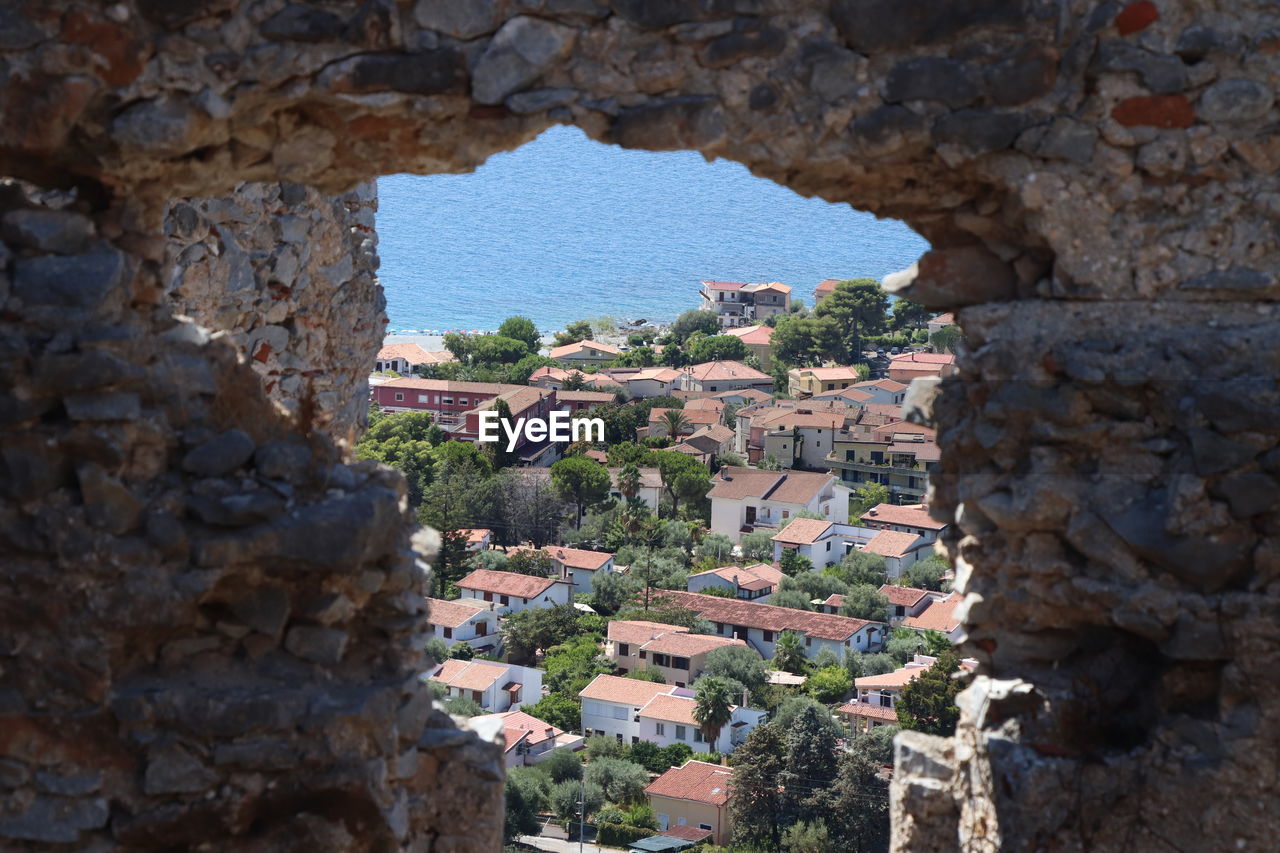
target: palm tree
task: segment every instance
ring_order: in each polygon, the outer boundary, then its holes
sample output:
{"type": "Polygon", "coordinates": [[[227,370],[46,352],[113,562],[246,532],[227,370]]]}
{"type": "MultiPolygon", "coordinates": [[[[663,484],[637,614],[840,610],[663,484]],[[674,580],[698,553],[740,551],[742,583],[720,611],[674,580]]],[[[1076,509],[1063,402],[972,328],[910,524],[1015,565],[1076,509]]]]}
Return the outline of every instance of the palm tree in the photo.
{"type": "Polygon", "coordinates": [[[633,464],[628,463],[618,472],[617,485],[619,491],[628,503],[638,495],[641,485],[641,478],[638,468],[633,464]]]}
{"type": "Polygon", "coordinates": [[[777,640],[773,662],[773,668],[797,674],[803,672],[805,656],[800,635],[793,631],[784,631],[777,640]]]}
{"type": "Polygon", "coordinates": [[[716,742],[723,728],[731,721],[733,704],[736,694],[735,686],[726,678],[718,676],[705,676],[699,680],[695,686],[695,698],[696,704],[692,714],[708,743],[710,749],[714,750],[716,742]]]}
{"type": "Polygon", "coordinates": [[[666,427],[668,435],[674,440],[681,432],[691,428],[691,423],[683,411],[676,409],[672,409],[664,412],[661,417],[661,423],[666,427]]]}

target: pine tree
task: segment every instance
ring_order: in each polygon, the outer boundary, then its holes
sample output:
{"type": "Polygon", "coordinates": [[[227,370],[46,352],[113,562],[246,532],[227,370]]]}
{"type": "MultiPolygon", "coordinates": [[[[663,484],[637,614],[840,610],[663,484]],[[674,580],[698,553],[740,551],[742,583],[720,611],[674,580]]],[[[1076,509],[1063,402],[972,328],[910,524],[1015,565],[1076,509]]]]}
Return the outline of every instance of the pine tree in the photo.
{"type": "Polygon", "coordinates": [[[786,736],[786,767],[778,776],[778,783],[783,789],[783,810],[789,822],[821,819],[829,808],[829,789],[838,774],[838,750],[835,736],[828,724],[814,707],[807,707],[796,716],[786,736]]]}
{"type": "Polygon", "coordinates": [[[775,850],[779,849],[783,823],[783,808],[778,779],[785,766],[785,742],[780,730],[771,723],[756,728],[735,752],[734,758],[733,787],[734,797],[729,801],[735,843],[775,850]]]}

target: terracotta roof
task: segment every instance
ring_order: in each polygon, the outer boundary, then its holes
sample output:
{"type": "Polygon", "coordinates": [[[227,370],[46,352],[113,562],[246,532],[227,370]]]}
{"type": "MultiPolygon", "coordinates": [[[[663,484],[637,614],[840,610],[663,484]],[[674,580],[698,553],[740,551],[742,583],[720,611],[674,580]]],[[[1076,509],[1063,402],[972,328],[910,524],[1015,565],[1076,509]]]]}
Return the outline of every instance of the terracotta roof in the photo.
{"type": "Polygon", "coordinates": [[[704,280],[699,283],[711,290],[737,291],[746,286],[746,283],[740,282],[735,282],[712,280],[704,280]]]}
{"type": "Polygon", "coordinates": [[[719,424],[720,420],[720,412],[708,409],[682,409],[678,410],[667,408],[656,407],[650,410],[648,422],[653,425],[661,422],[664,413],[672,411],[681,411],[685,416],[691,426],[719,424]]]}
{"type": "Polygon", "coordinates": [[[483,541],[485,537],[492,535],[492,530],[485,528],[473,528],[469,529],[465,528],[458,531],[467,534],[467,544],[477,544],[483,541]]]}
{"type": "Polygon", "coordinates": [[[642,644],[643,650],[683,657],[691,657],[709,652],[715,649],[735,645],[746,645],[745,641],[710,635],[694,634],[683,631],[665,633],[642,644]]]}
{"type": "Polygon", "coordinates": [[[908,386],[902,383],[887,378],[858,383],[852,387],[858,388],[871,387],[875,387],[895,393],[906,390],[908,386]]]}
{"type": "Polygon", "coordinates": [[[940,530],[946,526],[946,522],[936,520],[930,517],[924,505],[906,505],[878,504],[862,515],[861,520],[876,524],[894,524],[933,530],[940,530]]]}
{"type": "Polygon", "coordinates": [[[764,418],[763,423],[757,424],[753,418],[752,427],[759,425],[771,430],[804,428],[833,430],[841,428],[844,424],[845,420],[843,415],[836,413],[796,410],[784,410],[764,418]]]}
{"type": "Polygon", "coordinates": [[[617,347],[592,340],[584,340],[552,348],[549,352],[549,357],[555,359],[562,358],[576,354],[585,350],[595,350],[608,355],[620,355],[622,351],[617,347]]]}
{"type": "Polygon", "coordinates": [[[695,727],[699,725],[694,719],[692,715],[697,702],[692,698],[669,695],[656,695],[640,709],[639,716],[687,725],[695,727]]]}
{"type": "Polygon", "coordinates": [[[791,521],[785,527],[772,537],[772,540],[786,544],[811,545],[823,536],[832,527],[833,522],[827,520],[806,518],[800,517],[791,521]]]}
{"type": "Polygon", "coordinates": [[[815,289],[815,294],[828,294],[834,291],[837,284],[838,284],[843,280],[827,279],[821,281],[815,289]]]}
{"type": "Polygon", "coordinates": [[[728,360],[720,360],[694,365],[684,368],[684,372],[696,380],[705,382],[710,381],[736,380],[751,381],[772,381],[768,375],[749,367],[741,362],[728,360]]]}
{"type": "Polygon", "coordinates": [[[643,707],[655,696],[669,692],[675,688],[671,685],[659,684],[643,680],[603,674],[597,676],[578,694],[581,698],[613,702],[637,708],[643,707]]]}
{"type": "Polygon", "coordinates": [[[509,744],[512,733],[521,733],[528,736],[528,744],[533,745],[558,737],[565,732],[520,710],[515,710],[493,715],[503,720],[505,733],[507,734],[509,744]]]}
{"type": "Polygon", "coordinates": [[[928,365],[941,365],[952,364],[956,361],[954,354],[944,353],[908,352],[891,357],[889,368],[893,368],[915,364],[928,365]]]}
{"type": "Polygon", "coordinates": [[[897,722],[897,712],[892,708],[866,703],[847,703],[837,708],[836,712],[852,716],[897,722]]]}
{"type": "Polygon", "coordinates": [[[593,449],[589,449],[583,452],[583,455],[594,460],[603,465],[607,465],[607,454],[605,451],[593,449]]]}
{"type": "Polygon", "coordinates": [[[725,330],[724,334],[735,336],[742,340],[744,344],[760,346],[771,345],[775,330],[771,327],[760,324],[751,326],[739,327],[725,330]]]}
{"type": "Polygon", "coordinates": [[[658,833],[658,835],[677,838],[697,842],[712,837],[714,834],[712,830],[702,829],[692,825],[676,826],[668,827],[669,828],[658,833]]]}
{"type": "Polygon", "coordinates": [[[643,644],[661,635],[673,632],[688,632],[687,628],[642,620],[613,620],[608,622],[607,629],[607,636],[610,641],[639,645],[643,644]]]}
{"type": "Polygon", "coordinates": [[[429,364],[437,364],[455,361],[453,354],[447,351],[428,351],[415,343],[400,343],[383,346],[378,352],[375,360],[389,360],[397,358],[404,358],[410,365],[429,364]]]}
{"type": "Polygon", "coordinates": [[[912,662],[894,671],[855,679],[855,686],[859,689],[896,689],[901,688],[927,670],[931,665],[912,662]]]}
{"type": "Polygon", "coordinates": [[[912,607],[919,603],[922,599],[928,596],[928,591],[909,587],[898,586],[890,584],[884,584],[878,590],[887,597],[890,604],[908,607],[912,607]]]}
{"type": "Polygon", "coordinates": [[[743,289],[749,292],[758,292],[768,290],[774,290],[785,293],[790,293],[792,289],[790,286],[775,281],[775,282],[749,284],[743,289]]]}
{"type": "Polygon", "coordinates": [[[561,390],[557,392],[557,401],[564,402],[607,403],[612,401],[614,397],[612,393],[605,392],[581,390],[569,391],[571,390],[561,390]]]}
{"type": "Polygon", "coordinates": [[[753,590],[778,585],[784,573],[780,569],[768,564],[758,563],[747,566],[724,566],[691,575],[690,578],[708,575],[715,575],[731,583],[736,579],[739,586],[745,589],[753,590]]]}
{"type": "Polygon", "coordinates": [[[571,568],[579,568],[589,570],[598,570],[608,562],[614,556],[610,553],[556,546],[547,546],[542,550],[552,558],[571,568]]]}
{"type": "Polygon", "coordinates": [[[508,665],[495,662],[473,660],[469,661],[451,659],[444,662],[438,671],[428,679],[458,689],[484,691],[508,674],[508,665]]]}
{"type": "Polygon", "coordinates": [[[905,618],[902,626],[923,630],[933,630],[948,634],[960,624],[955,612],[963,597],[958,593],[952,593],[949,597],[943,600],[934,600],[917,616],[905,618]]]}
{"type": "Polygon", "coordinates": [[[689,400],[685,405],[683,410],[687,412],[693,410],[711,410],[722,413],[726,406],[726,404],[711,397],[703,397],[689,400]]]}
{"type": "Polygon", "coordinates": [[[766,497],[770,500],[804,505],[808,503],[827,487],[835,483],[837,478],[824,472],[805,472],[790,470],[784,470],[785,479],[766,497]]]}
{"type": "Polygon", "coordinates": [[[890,444],[887,449],[889,452],[913,455],[919,461],[940,461],[940,448],[932,441],[916,442],[895,442],[890,444]]]}
{"type": "Polygon", "coordinates": [[[491,611],[482,603],[470,604],[463,600],[447,600],[432,598],[428,598],[428,619],[430,624],[442,627],[457,628],[464,624],[478,613],[491,611]]]}
{"type": "Polygon", "coordinates": [[[459,587],[523,598],[533,598],[543,593],[558,581],[551,578],[543,578],[511,572],[476,569],[457,583],[459,587]]]}
{"type": "Polygon", "coordinates": [[[758,389],[752,388],[742,389],[724,392],[715,395],[713,399],[727,399],[735,397],[739,397],[757,402],[763,402],[772,399],[771,395],[758,389]]]}
{"type": "Polygon", "coordinates": [[[475,406],[471,411],[480,411],[492,409],[496,406],[496,401],[501,398],[507,405],[513,417],[518,416],[554,393],[552,389],[535,386],[508,386],[509,390],[504,391],[495,397],[487,399],[475,406]]]}
{"type": "Polygon", "coordinates": [[[859,378],[858,372],[854,367],[846,366],[833,366],[829,367],[813,367],[793,368],[787,372],[794,375],[798,378],[806,374],[822,381],[832,381],[855,380],[859,378]]]}
{"type": "Polygon", "coordinates": [[[682,374],[679,370],[669,367],[652,367],[642,369],[633,373],[628,373],[614,376],[615,381],[629,381],[652,380],[666,383],[675,381],[682,374]]]}
{"type": "Polygon", "coordinates": [[[672,768],[661,775],[644,790],[646,794],[693,801],[718,806],[724,805],[731,796],[730,787],[732,772],[729,768],[691,759],[682,768],[672,768]]]}
{"type": "Polygon", "coordinates": [[[886,423],[900,422],[902,419],[902,410],[900,405],[889,403],[870,403],[865,406],[864,411],[868,414],[877,415],[883,417],[886,423]]]}
{"type": "Polygon", "coordinates": [[[885,557],[901,557],[912,551],[920,540],[920,536],[916,534],[889,530],[880,530],[860,549],[865,552],[885,557]]]}
{"type": "Polygon", "coordinates": [[[723,597],[676,591],[662,590],[654,594],[672,600],[677,604],[693,610],[710,621],[775,631],[794,630],[816,638],[843,642],[872,622],[864,620],[745,601],[723,597]]]}
{"type": "Polygon", "coordinates": [[[811,399],[815,400],[833,398],[840,398],[849,400],[858,403],[865,403],[869,400],[873,399],[873,395],[852,386],[849,386],[842,389],[816,392],[811,399]]]}
{"type": "Polygon", "coordinates": [[[930,319],[928,323],[937,323],[950,325],[955,323],[955,318],[953,313],[948,312],[936,316],[930,319]]]}
{"type": "Polygon", "coordinates": [[[515,391],[525,388],[526,386],[476,382],[401,377],[381,384],[379,388],[402,388],[415,390],[465,394],[496,395],[510,391],[515,391]]]}
{"type": "Polygon", "coordinates": [[[824,489],[836,480],[830,474],[819,472],[804,472],[791,470],[773,471],[733,466],[725,466],[713,480],[713,486],[707,495],[711,498],[734,499],[755,498],[806,505],[824,489]]]}
{"type": "Polygon", "coordinates": [[[734,438],[734,431],[718,423],[702,427],[686,438],[684,443],[690,444],[701,451],[707,453],[717,453],[728,442],[734,438]]]}
{"type": "Polygon", "coordinates": [[[834,593],[822,602],[824,606],[833,607],[838,611],[842,606],[843,602],[843,594],[834,593]]]}

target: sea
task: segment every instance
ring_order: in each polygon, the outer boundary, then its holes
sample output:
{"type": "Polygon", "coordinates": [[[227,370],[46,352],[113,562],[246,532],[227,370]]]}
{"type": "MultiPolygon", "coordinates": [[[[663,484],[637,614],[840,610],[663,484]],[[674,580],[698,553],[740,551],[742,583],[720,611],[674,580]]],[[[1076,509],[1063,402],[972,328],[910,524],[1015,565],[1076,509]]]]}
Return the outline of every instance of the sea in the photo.
{"type": "Polygon", "coordinates": [[[392,175],[378,179],[380,278],[386,293],[390,335],[433,336],[450,330],[489,331],[513,313],[529,316],[544,333],[562,329],[572,321],[605,317],[661,323],[698,304],[699,281],[709,279],[750,282],[780,281],[793,287],[793,297],[812,305],[814,288],[825,278],[882,277],[911,265],[929,245],[901,221],[881,220],[846,205],[805,198],[728,160],[707,161],[698,153],[633,151],[591,141],[577,128],[555,127],[514,151],[496,154],[469,175],[392,175]]]}

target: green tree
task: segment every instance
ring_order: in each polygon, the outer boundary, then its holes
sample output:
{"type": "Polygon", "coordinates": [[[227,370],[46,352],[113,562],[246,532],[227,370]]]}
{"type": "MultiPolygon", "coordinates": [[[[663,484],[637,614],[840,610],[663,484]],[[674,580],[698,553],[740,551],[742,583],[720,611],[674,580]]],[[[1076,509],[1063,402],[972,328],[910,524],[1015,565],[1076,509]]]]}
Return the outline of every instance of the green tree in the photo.
{"type": "Polygon", "coordinates": [[[826,812],[825,789],[835,780],[838,770],[838,751],[836,738],[818,710],[810,707],[802,710],[795,718],[786,735],[786,767],[778,776],[777,782],[783,790],[783,806],[788,822],[820,818],[826,812]]]}
{"type": "Polygon", "coordinates": [[[810,559],[800,554],[798,550],[794,549],[783,549],[779,561],[779,566],[783,573],[793,577],[813,570],[813,565],[810,559]]]}
{"type": "Polygon", "coordinates": [[[500,629],[504,646],[513,663],[531,662],[537,649],[550,649],[576,638],[601,633],[605,625],[601,617],[580,611],[571,605],[560,605],[549,608],[524,610],[510,613],[501,620],[500,629]]]}
{"type": "Polygon", "coordinates": [[[582,456],[572,456],[558,461],[551,466],[551,474],[552,482],[566,500],[572,501],[576,507],[576,517],[580,525],[586,507],[601,500],[607,496],[611,483],[607,469],[588,457],[582,456]]]}
{"type": "Polygon", "coordinates": [[[468,661],[474,659],[475,655],[474,648],[465,642],[459,642],[454,644],[450,651],[449,658],[468,661]]]}
{"type": "Polygon", "coordinates": [[[733,560],[733,542],[727,535],[719,533],[709,533],[704,536],[695,549],[695,556],[699,558],[708,558],[713,560],[718,564],[724,564],[733,560]]]}
{"type": "Polygon", "coordinates": [[[937,657],[944,653],[953,649],[953,645],[946,635],[937,630],[927,630],[923,632],[924,646],[924,653],[931,656],[937,657]]]}
{"type": "Polygon", "coordinates": [[[641,765],[618,758],[601,758],[588,764],[585,773],[587,785],[596,784],[603,790],[608,801],[616,803],[638,803],[644,800],[644,789],[649,783],[648,772],[641,765]]]}
{"type": "Polygon", "coordinates": [[[667,451],[653,451],[652,456],[653,462],[659,470],[664,490],[671,501],[673,518],[677,515],[681,501],[706,501],[706,494],[711,490],[710,475],[706,468],[690,456],[682,453],[667,451]]]}
{"type": "Polygon", "coordinates": [[[775,653],[772,668],[796,674],[804,673],[805,663],[804,644],[800,634],[794,631],[787,630],[782,632],[775,645],[775,653]]]}
{"type": "Polygon", "coordinates": [[[499,336],[523,342],[530,353],[536,353],[540,345],[540,336],[534,323],[530,318],[519,315],[506,318],[496,331],[499,336]]]}
{"type": "Polygon", "coordinates": [[[541,826],[537,813],[548,806],[548,787],[547,778],[541,773],[531,768],[516,767],[508,771],[505,787],[505,804],[504,839],[510,841],[521,835],[536,834],[541,826]]]}
{"type": "Polygon", "coordinates": [[[610,613],[615,612],[631,600],[642,589],[643,581],[634,575],[615,572],[600,573],[593,580],[590,605],[599,612],[610,613]]]}
{"type": "Polygon", "coordinates": [[[837,853],[841,848],[835,839],[831,838],[826,825],[822,818],[811,821],[800,821],[786,828],[782,837],[782,849],[788,853],[837,853]]]}
{"type": "Polygon", "coordinates": [[[811,603],[811,597],[802,591],[793,589],[776,592],[771,598],[769,603],[775,606],[785,607],[798,610],[811,611],[815,609],[811,603]]]}
{"type": "Polygon", "coordinates": [[[865,336],[883,333],[887,326],[888,297],[879,283],[873,279],[862,278],[838,283],[833,292],[816,306],[814,313],[817,317],[830,317],[837,323],[842,332],[846,351],[852,361],[861,361],[862,340],[865,336]]]}
{"type": "MultiPolygon", "coordinates": [[[[495,470],[500,470],[517,462],[519,458],[516,452],[507,450],[507,441],[499,440],[488,445],[492,455],[492,465],[495,470]]],[[[507,435],[506,429],[515,427],[515,421],[508,403],[500,398],[495,398],[492,410],[497,414],[499,423],[499,436],[507,435]]]]}
{"type": "Polygon", "coordinates": [[[829,793],[828,826],[840,845],[839,849],[864,853],[888,850],[890,834],[888,783],[883,775],[884,764],[879,755],[885,733],[891,748],[892,734],[897,727],[883,726],[873,730],[873,735],[858,735],[851,739],[850,746],[840,757],[838,776],[829,793]]]}
{"type": "Polygon", "coordinates": [[[554,486],[530,468],[507,468],[499,472],[494,480],[497,507],[495,517],[486,525],[493,529],[498,543],[509,546],[527,542],[538,548],[558,542],[562,523],[569,508],[554,486]]]}
{"type": "Polygon", "coordinates": [[[768,676],[764,662],[755,651],[745,646],[725,646],[713,650],[707,654],[704,664],[706,674],[738,682],[754,694],[767,683],[768,676]]]}
{"type": "Polygon", "coordinates": [[[935,554],[923,560],[918,561],[906,569],[903,576],[908,585],[914,588],[935,591],[940,591],[943,586],[943,575],[950,572],[950,567],[941,555],[935,554]]]}
{"type": "MultiPolygon", "coordinates": [[[[840,325],[833,317],[779,317],[772,340],[774,364],[781,368],[783,377],[788,366],[816,366],[828,360],[846,362],[848,354],[840,325]]],[[[776,386],[786,388],[785,382],[780,385],[775,381],[776,386]]]]}
{"type": "Polygon", "coordinates": [[[911,661],[916,654],[920,653],[924,645],[923,637],[918,633],[908,628],[899,627],[893,630],[885,645],[885,652],[901,665],[911,661]]]}
{"type": "Polygon", "coordinates": [[[766,850],[779,850],[784,813],[782,795],[779,791],[779,777],[785,768],[786,745],[782,730],[770,723],[754,729],[734,753],[732,784],[734,795],[729,802],[734,843],[766,850]]]}
{"type": "Polygon", "coordinates": [[[885,652],[869,653],[862,653],[850,650],[846,655],[843,663],[850,676],[855,679],[867,676],[883,674],[894,671],[898,666],[897,661],[885,652]]]}
{"type": "Polygon", "coordinates": [[[647,681],[652,683],[667,684],[665,676],[657,668],[643,668],[634,670],[628,673],[626,677],[638,680],[647,681]]]}
{"type": "Polygon", "coordinates": [[[869,584],[877,588],[886,582],[887,576],[884,560],[882,556],[855,550],[847,554],[837,566],[830,567],[824,571],[851,586],[859,584],[869,584]]]}
{"type": "Polygon", "coordinates": [[[888,619],[888,597],[880,593],[877,587],[869,584],[854,584],[844,596],[842,605],[839,612],[840,615],[860,619],[883,622],[888,619]]]}
{"type": "Polygon", "coordinates": [[[808,600],[816,599],[820,601],[824,601],[834,594],[844,595],[848,590],[848,585],[828,570],[820,572],[801,572],[793,576],[784,576],[779,585],[779,591],[799,590],[804,593],[808,600]]]}
{"type": "Polygon", "coordinates": [[[719,320],[713,312],[693,309],[684,312],[679,315],[669,328],[667,338],[671,343],[682,344],[695,332],[700,332],[707,336],[714,336],[720,331],[719,320]]]}
{"type": "Polygon", "coordinates": [[[672,767],[682,767],[692,757],[694,753],[690,745],[682,742],[677,742],[668,745],[660,750],[660,757],[663,764],[663,771],[672,767]]]}
{"type": "Polygon", "coordinates": [[[892,308],[892,319],[891,326],[896,331],[922,328],[926,326],[931,315],[931,311],[921,304],[900,297],[894,301],[892,308]]]}
{"type": "Polygon", "coordinates": [[[472,456],[446,449],[449,444],[463,444],[450,442],[437,448],[437,475],[424,494],[423,502],[418,511],[418,520],[440,532],[442,539],[441,548],[435,562],[433,580],[436,586],[436,597],[444,598],[447,587],[461,579],[469,571],[464,530],[474,526],[474,521],[489,516],[494,502],[492,490],[488,486],[489,467],[481,455],[479,465],[472,456]]]}
{"type": "Polygon", "coordinates": [[[617,488],[625,500],[630,501],[636,498],[641,488],[641,474],[635,463],[626,463],[619,471],[617,477],[617,488]]]}
{"type": "Polygon", "coordinates": [[[792,728],[797,718],[808,709],[812,709],[815,716],[833,736],[840,737],[840,729],[830,710],[824,705],[809,696],[798,695],[785,698],[772,716],[770,724],[776,726],[781,732],[787,732],[792,728]]]}
{"type": "Polygon", "coordinates": [[[929,344],[934,351],[940,353],[955,352],[963,337],[959,328],[954,325],[948,325],[932,334],[929,339],[929,344]]]}
{"type": "Polygon", "coordinates": [[[871,509],[881,504],[890,503],[890,494],[887,486],[879,483],[866,483],[855,490],[851,498],[850,513],[850,519],[859,518],[871,509]]]}
{"type": "Polygon", "coordinates": [[[357,458],[377,461],[400,470],[408,483],[410,504],[414,506],[421,504],[425,490],[430,485],[436,457],[433,450],[443,439],[431,415],[426,412],[400,412],[376,417],[355,446],[354,451],[357,458]]]}
{"type": "Polygon", "coordinates": [[[581,785],[575,781],[565,781],[553,785],[550,794],[550,806],[557,818],[567,822],[577,822],[580,815],[580,802],[586,802],[582,814],[589,818],[604,805],[606,799],[603,791],[598,785],[592,784],[581,785]]]}
{"type": "Polygon", "coordinates": [[[650,450],[632,441],[623,441],[615,444],[611,444],[607,451],[607,458],[610,466],[625,467],[629,466],[637,468],[651,466],[650,450]]]}
{"type": "Polygon", "coordinates": [[[545,675],[544,684],[550,691],[575,696],[597,675],[614,673],[615,667],[612,662],[601,654],[595,636],[581,636],[548,648],[544,662],[545,675]]]}
{"type": "Polygon", "coordinates": [[[582,779],[583,774],[583,765],[577,753],[567,748],[556,748],[537,766],[555,784],[582,779]]]}
{"type": "Polygon", "coordinates": [[[748,563],[761,562],[772,562],[774,547],[771,531],[759,530],[743,535],[739,543],[744,561],[748,563]]]}
{"type": "Polygon", "coordinates": [[[553,561],[544,551],[529,549],[519,549],[508,554],[505,570],[514,573],[543,578],[551,577],[554,567],[553,561]]]}
{"type": "Polygon", "coordinates": [[[698,364],[720,360],[743,361],[751,354],[740,337],[732,335],[712,335],[699,339],[690,350],[690,356],[693,363],[698,364]]]}
{"type": "Polygon", "coordinates": [[[524,341],[497,335],[474,336],[469,346],[469,360],[471,365],[514,365],[527,356],[536,352],[536,347],[531,349],[524,341]]]}
{"type": "Polygon", "coordinates": [[[425,653],[436,663],[441,663],[450,658],[448,648],[442,639],[434,636],[425,643],[425,653]]]}
{"type": "Polygon", "coordinates": [[[682,432],[691,430],[691,424],[686,414],[682,411],[678,409],[672,409],[662,413],[660,423],[667,435],[673,438],[678,437],[682,432]]]}
{"type": "Polygon", "coordinates": [[[589,321],[582,320],[569,324],[563,332],[557,333],[554,337],[554,346],[558,347],[584,340],[591,340],[595,337],[589,321]]]}
{"type": "Polygon", "coordinates": [[[733,704],[740,698],[741,686],[721,676],[710,675],[699,678],[695,685],[695,706],[692,713],[709,745],[714,747],[722,730],[731,720],[733,704]]]}
{"type": "Polygon", "coordinates": [[[940,736],[948,737],[954,734],[959,712],[954,699],[964,685],[963,680],[952,677],[960,668],[958,655],[952,650],[939,656],[933,665],[919,674],[904,687],[895,706],[900,727],[940,736]]]}
{"type": "Polygon", "coordinates": [[[581,727],[580,706],[575,698],[562,694],[552,693],[542,697],[535,704],[521,706],[522,711],[564,731],[576,731],[581,727]]]}
{"type": "Polygon", "coordinates": [[[853,686],[853,682],[848,672],[840,666],[831,666],[817,671],[807,678],[803,688],[818,701],[829,704],[842,701],[853,686]]]}

